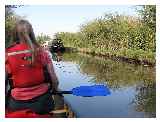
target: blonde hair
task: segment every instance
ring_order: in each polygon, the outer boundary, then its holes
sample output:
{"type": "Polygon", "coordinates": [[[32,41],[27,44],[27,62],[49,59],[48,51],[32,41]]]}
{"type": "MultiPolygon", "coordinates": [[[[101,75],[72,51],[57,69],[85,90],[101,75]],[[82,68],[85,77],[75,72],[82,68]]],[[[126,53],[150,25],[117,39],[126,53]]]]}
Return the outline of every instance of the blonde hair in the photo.
{"type": "Polygon", "coordinates": [[[28,44],[31,49],[32,55],[32,64],[34,63],[36,54],[36,48],[39,47],[40,47],[36,40],[34,32],[31,24],[26,20],[21,20],[17,21],[16,25],[13,31],[13,42],[17,42],[15,43],[21,42],[20,37],[24,39],[24,41],[28,44]],[[24,36],[24,33],[27,33],[28,37],[28,38],[27,40],[24,36]]]}

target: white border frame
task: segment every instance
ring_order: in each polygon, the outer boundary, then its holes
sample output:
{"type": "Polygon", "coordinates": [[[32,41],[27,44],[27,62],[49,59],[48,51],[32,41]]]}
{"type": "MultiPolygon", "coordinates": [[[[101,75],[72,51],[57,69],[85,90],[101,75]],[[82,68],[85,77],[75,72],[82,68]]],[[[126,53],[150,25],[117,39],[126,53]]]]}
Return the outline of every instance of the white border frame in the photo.
{"type": "MultiPolygon", "coordinates": [[[[51,5],[145,5],[143,4],[148,5],[160,4],[160,0],[1,0],[0,7],[0,54],[1,58],[0,63],[0,71],[1,75],[0,80],[0,89],[4,92],[0,92],[0,119],[4,120],[5,111],[4,113],[5,105],[5,100],[4,102],[5,97],[5,93],[4,95],[5,89],[4,90],[5,83],[5,74],[4,70],[5,64],[3,59],[5,59],[5,54],[4,56],[5,50],[5,44],[4,46],[5,40],[5,30],[4,32],[5,26],[5,18],[4,5],[49,5],[53,4],[51,5]]],[[[45,122],[56,121],[61,121],[59,122],[66,121],[70,121],[68,122],[77,121],[91,121],[95,122],[100,121],[124,121],[122,122],[134,121],[134,122],[138,120],[147,122],[154,121],[158,120],[160,115],[160,105],[159,107],[160,101],[160,93],[158,89],[159,88],[159,84],[160,78],[158,75],[160,75],[160,66],[158,65],[160,61],[160,20],[160,6],[157,6],[157,21],[156,26],[157,30],[156,37],[157,38],[156,43],[156,88],[156,93],[157,98],[156,100],[157,104],[156,105],[157,111],[156,113],[157,117],[148,119],[149,118],[93,118],[87,119],[81,118],[77,119],[55,118],[42,119],[38,118],[22,119],[12,119],[6,118],[5,121],[9,121],[16,122],[18,121],[23,122],[21,121],[27,122],[31,120],[32,121],[42,122],[47,121],[45,122]]]]}
{"type": "Polygon", "coordinates": [[[4,115],[5,111],[4,113],[5,107],[5,12],[4,1],[1,1],[0,8],[0,58],[1,56],[0,63],[0,92],[1,90],[0,95],[0,120],[3,116],[4,118],[5,113],[4,115]]]}
{"type": "Polygon", "coordinates": [[[25,4],[40,5],[48,5],[46,4],[52,5],[50,4],[55,5],[59,4],[64,5],[76,5],[74,4],[83,5],[104,5],[102,4],[111,5],[126,5],[130,4],[135,5],[152,4],[154,4],[158,2],[160,0],[5,0],[5,4],[25,4]]]}

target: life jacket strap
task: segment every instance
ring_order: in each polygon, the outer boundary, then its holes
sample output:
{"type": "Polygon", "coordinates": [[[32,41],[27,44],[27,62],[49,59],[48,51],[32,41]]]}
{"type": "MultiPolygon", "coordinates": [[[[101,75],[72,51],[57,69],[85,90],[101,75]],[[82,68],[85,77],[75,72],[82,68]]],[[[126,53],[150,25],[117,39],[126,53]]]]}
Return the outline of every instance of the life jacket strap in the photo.
{"type": "Polygon", "coordinates": [[[17,51],[8,53],[7,52],[8,56],[12,56],[15,55],[28,53],[33,52],[30,50],[25,50],[21,51],[17,51]]]}

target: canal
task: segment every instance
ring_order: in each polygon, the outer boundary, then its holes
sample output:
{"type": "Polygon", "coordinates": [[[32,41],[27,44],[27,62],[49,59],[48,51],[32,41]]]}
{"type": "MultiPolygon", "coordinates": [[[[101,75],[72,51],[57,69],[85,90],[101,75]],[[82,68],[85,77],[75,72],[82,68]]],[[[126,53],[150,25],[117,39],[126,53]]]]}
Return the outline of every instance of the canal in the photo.
{"type": "Polygon", "coordinates": [[[70,90],[75,87],[79,86],[99,84],[103,84],[107,85],[111,92],[111,94],[107,96],[87,97],[81,97],[70,95],[64,95],[65,100],[75,114],[79,118],[114,118],[121,117],[125,118],[134,117],[132,118],[141,117],[156,117],[156,89],[155,68],[151,67],[146,67],[138,65],[125,63],[126,62],[115,61],[111,60],[79,53],[65,53],[63,56],[63,60],[59,62],[54,62],[54,66],[60,83],[59,86],[62,90],[70,90]]]}

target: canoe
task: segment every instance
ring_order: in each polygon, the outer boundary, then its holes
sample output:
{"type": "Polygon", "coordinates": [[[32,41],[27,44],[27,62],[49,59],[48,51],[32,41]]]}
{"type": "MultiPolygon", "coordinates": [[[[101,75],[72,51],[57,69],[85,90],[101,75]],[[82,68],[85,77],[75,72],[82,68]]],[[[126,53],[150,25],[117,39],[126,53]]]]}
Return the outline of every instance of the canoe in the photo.
{"type": "Polygon", "coordinates": [[[64,96],[57,95],[53,95],[53,98],[55,102],[55,104],[54,109],[56,109],[52,111],[52,112],[56,118],[75,118],[76,117],[74,112],[72,110],[69,104],[65,101],[64,96]]]}
{"type": "Polygon", "coordinates": [[[53,98],[55,102],[54,110],[50,112],[52,114],[41,115],[37,114],[32,111],[28,109],[15,111],[16,112],[10,112],[6,110],[6,114],[5,117],[8,118],[74,118],[75,116],[74,112],[71,109],[67,103],[65,103],[64,97],[61,95],[62,96],[58,95],[53,95],[53,98]]]}

